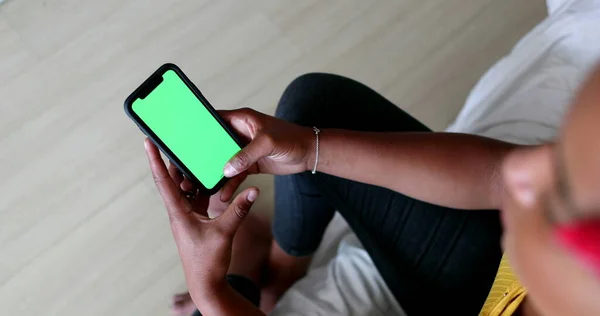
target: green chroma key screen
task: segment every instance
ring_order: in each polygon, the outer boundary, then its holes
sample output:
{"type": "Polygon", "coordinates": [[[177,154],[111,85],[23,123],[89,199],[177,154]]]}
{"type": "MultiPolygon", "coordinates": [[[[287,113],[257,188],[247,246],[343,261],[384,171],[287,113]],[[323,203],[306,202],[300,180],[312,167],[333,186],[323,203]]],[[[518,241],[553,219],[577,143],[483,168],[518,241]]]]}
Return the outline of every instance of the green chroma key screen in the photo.
{"type": "Polygon", "coordinates": [[[145,99],[136,99],[132,105],[132,109],[141,119],[207,189],[212,189],[223,177],[223,170],[225,163],[241,149],[238,145],[205,107],[175,71],[169,70],[163,74],[163,80],[145,99]]]}

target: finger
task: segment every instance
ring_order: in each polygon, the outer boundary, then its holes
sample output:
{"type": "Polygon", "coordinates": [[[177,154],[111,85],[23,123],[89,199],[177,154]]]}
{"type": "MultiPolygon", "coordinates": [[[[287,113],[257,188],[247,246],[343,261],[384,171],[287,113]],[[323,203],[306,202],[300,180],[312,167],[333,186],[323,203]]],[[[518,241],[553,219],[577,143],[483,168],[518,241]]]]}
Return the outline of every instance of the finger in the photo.
{"type": "Polygon", "coordinates": [[[244,218],[249,212],[251,207],[256,200],[259,194],[259,190],[253,187],[244,191],[237,196],[226,210],[217,220],[217,224],[221,227],[222,231],[231,236],[233,236],[244,218]]]}
{"type": "Polygon", "coordinates": [[[226,202],[230,200],[235,192],[247,177],[248,173],[244,172],[236,176],[228,181],[222,189],[220,195],[220,199],[222,202],[226,202]]]}
{"type": "Polygon", "coordinates": [[[148,139],[145,139],[145,146],[153,176],[154,181],[166,207],[170,218],[172,220],[176,217],[181,210],[178,202],[181,198],[181,192],[175,185],[160,155],[158,148],[148,139]]]}
{"type": "Polygon", "coordinates": [[[179,293],[174,295],[173,300],[174,303],[186,300],[191,300],[191,296],[189,292],[184,292],[186,293],[179,293]]]}
{"type": "Polygon", "coordinates": [[[205,218],[209,219],[210,217],[208,212],[208,208],[210,203],[210,197],[197,193],[195,199],[190,202],[193,206],[193,212],[205,218]]]}
{"type": "Polygon", "coordinates": [[[179,170],[174,164],[170,162],[169,165],[168,170],[169,174],[173,180],[173,181],[177,187],[178,186],[183,182],[184,178],[182,174],[179,170]]]}
{"type": "Polygon", "coordinates": [[[196,186],[186,177],[185,176],[183,180],[181,183],[181,189],[185,192],[196,192],[197,190],[196,186]]]}
{"type": "Polygon", "coordinates": [[[273,152],[273,143],[270,138],[263,134],[259,134],[244,148],[239,151],[235,156],[228,161],[224,168],[224,175],[229,178],[231,178],[245,171],[246,171],[260,159],[269,155],[273,152]]]}
{"type": "Polygon", "coordinates": [[[172,163],[170,163],[169,168],[168,168],[170,176],[172,177],[174,182],[176,186],[180,187],[182,191],[187,192],[195,192],[198,190],[197,189],[190,180],[185,177],[177,167],[172,163]]]}
{"type": "Polygon", "coordinates": [[[189,293],[185,294],[179,294],[174,297],[171,307],[172,314],[173,316],[178,315],[191,315],[196,309],[194,304],[189,293]]]}

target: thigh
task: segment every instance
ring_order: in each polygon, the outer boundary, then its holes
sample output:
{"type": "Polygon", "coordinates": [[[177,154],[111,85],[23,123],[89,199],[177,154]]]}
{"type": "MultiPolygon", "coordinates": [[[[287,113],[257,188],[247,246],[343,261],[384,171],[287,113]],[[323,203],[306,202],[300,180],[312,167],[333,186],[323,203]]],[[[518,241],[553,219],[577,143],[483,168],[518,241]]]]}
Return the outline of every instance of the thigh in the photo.
{"type": "Polygon", "coordinates": [[[344,217],[371,257],[377,269],[398,302],[409,315],[431,315],[444,312],[454,312],[461,315],[476,315],[483,304],[493,282],[501,255],[500,243],[501,227],[497,211],[488,210],[472,211],[451,209],[419,201],[387,189],[319,173],[315,175],[307,172],[301,174],[276,178],[276,208],[273,226],[273,234],[280,247],[292,255],[310,255],[317,249],[328,223],[336,210],[344,217]]]}
{"type": "MultiPolygon", "coordinates": [[[[427,127],[409,115],[373,90],[354,80],[337,75],[317,73],[300,76],[287,87],[281,98],[276,111],[276,117],[301,125],[325,128],[338,128],[368,131],[430,131],[427,127]]],[[[307,184],[295,175],[275,176],[275,209],[273,225],[273,234],[281,248],[291,255],[303,256],[312,254],[319,245],[324,232],[335,211],[322,196],[313,192],[312,184],[307,184]]]]}
{"type": "Polygon", "coordinates": [[[387,189],[322,174],[312,175],[305,172],[302,176],[306,186],[312,186],[314,195],[318,194],[333,208],[340,212],[365,247],[388,286],[408,315],[429,315],[449,311],[464,315],[477,314],[486,298],[496,273],[501,256],[500,242],[501,228],[497,211],[486,210],[476,211],[456,210],[419,201],[387,189]]]}
{"type": "Polygon", "coordinates": [[[315,126],[321,128],[336,128],[375,132],[396,131],[431,131],[426,126],[406,113],[391,102],[370,88],[352,79],[332,74],[313,73],[301,76],[292,82],[283,93],[276,111],[276,116],[288,121],[307,126],[315,126]]]}

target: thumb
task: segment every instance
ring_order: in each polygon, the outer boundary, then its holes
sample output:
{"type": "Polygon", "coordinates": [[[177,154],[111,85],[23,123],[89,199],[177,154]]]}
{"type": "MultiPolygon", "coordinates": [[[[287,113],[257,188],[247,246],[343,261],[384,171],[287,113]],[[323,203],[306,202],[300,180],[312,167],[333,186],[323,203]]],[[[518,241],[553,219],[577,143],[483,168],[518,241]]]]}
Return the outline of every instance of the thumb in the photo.
{"type": "Polygon", "coordinates": [[[256,200],[259,194],[259,190],[253,187],[244,191],[237,196],[225,211],[217,220],[222,230],[228,234],[234,235],[243,220],[249,212],[252,206],[256,200]]]}
{"type": "Polygon", "coordinates": [[[242,149],[232,158],[228,162],[225,166],[223,172],[226,177],[231,178],[247,170],[259,160],[269,155],[273,152],[273,148],[272,143],[267,136],[263,134],[259,134],[245,147],[242,149]]]}

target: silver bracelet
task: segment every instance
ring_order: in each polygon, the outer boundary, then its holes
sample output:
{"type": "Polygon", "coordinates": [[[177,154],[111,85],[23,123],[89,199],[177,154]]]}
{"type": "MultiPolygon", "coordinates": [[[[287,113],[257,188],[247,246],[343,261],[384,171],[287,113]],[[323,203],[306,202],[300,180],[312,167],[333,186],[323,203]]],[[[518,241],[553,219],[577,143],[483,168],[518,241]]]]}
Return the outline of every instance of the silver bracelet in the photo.
{"type": "Polygon", "coordinates": [[[319,160],[319,135],[320,131],[317,127],[313,127],[313,130],[315,134],[316,138],[316,148],[315,159],[315,163],[312,172],[312,174],[316,174],[318,162],[319,160]]]}

